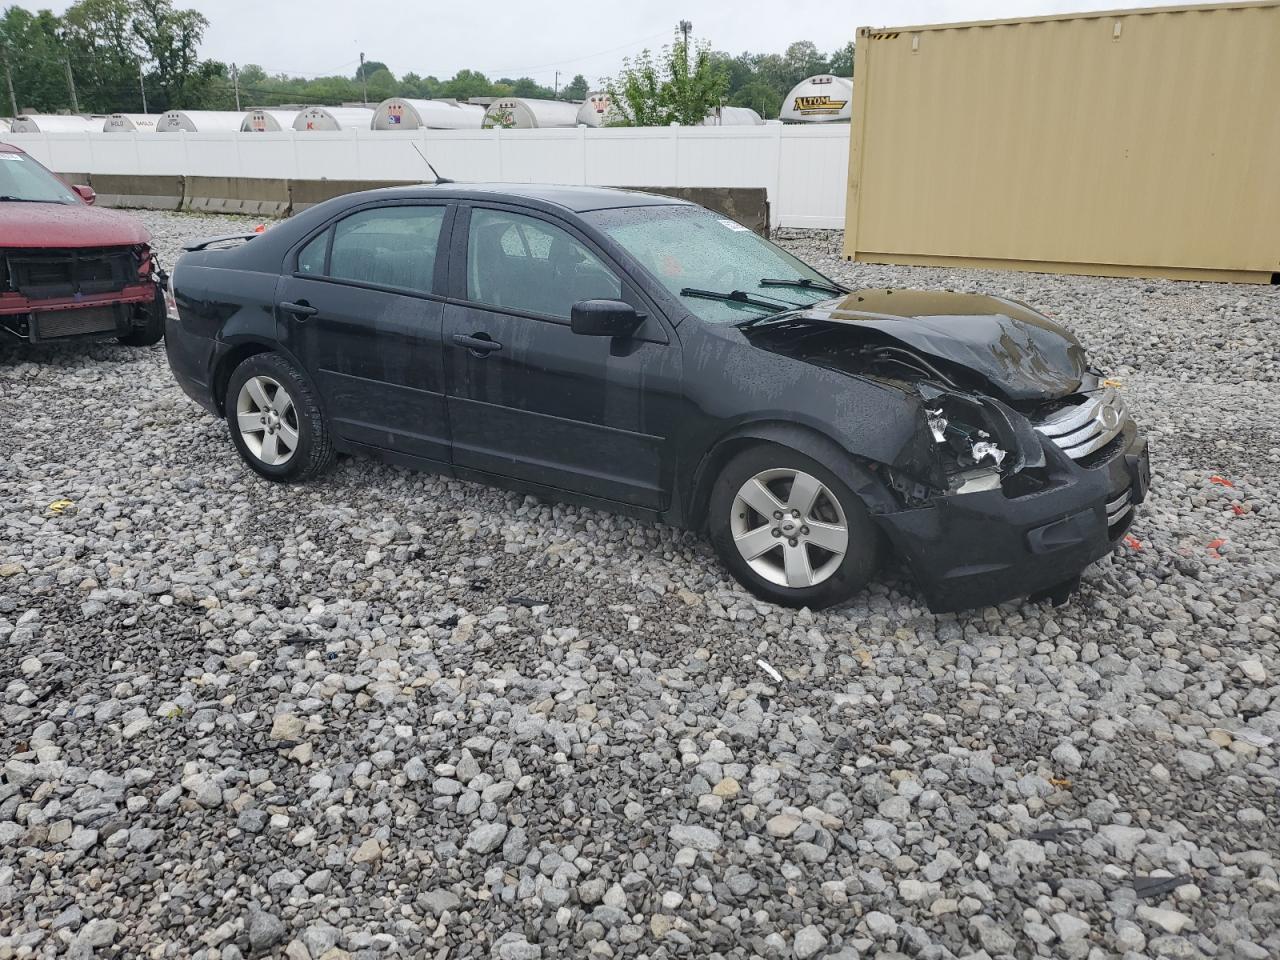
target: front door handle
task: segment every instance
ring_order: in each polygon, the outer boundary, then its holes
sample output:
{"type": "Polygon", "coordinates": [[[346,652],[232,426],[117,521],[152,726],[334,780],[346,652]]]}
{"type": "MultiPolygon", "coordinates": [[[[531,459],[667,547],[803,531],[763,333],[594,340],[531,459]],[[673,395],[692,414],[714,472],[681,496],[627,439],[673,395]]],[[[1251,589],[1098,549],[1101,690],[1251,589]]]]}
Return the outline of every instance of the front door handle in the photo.
{"type": "Polygon", "coordinates": [[[293,314],[301,320],[314,315],[318,312],[319,309],[303,301],[299,302],[286,302],[279,303],[280,310],[293,314]]]}
{"type": "Polygon", "coordinates": [[[475,356],[482,357],[501,349],[501,344],[485,336],[472,336],[457,334],[452,337],[455,343],[466,348],[475,356]]]}

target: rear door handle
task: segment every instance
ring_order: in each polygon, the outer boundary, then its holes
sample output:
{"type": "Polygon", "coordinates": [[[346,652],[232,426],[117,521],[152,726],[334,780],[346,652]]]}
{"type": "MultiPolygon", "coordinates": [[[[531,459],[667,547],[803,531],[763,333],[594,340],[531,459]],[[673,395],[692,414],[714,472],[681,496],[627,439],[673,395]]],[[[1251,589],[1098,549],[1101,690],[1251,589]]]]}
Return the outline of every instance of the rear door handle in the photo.
{"type": "Polygon", "coordinates": [[[483,356],[501,349],[501,344],[490,339],[474,336],[457,334],[452,337],[455,343],[471,351],[474,355],[483,356]]]}
{"type": "Polygon", "coordinates": [[[304,319],[317,314],[319,309],[305,302],[286,302],[279,303],[280,309],[296,316],[300,319],[304,319]]]}

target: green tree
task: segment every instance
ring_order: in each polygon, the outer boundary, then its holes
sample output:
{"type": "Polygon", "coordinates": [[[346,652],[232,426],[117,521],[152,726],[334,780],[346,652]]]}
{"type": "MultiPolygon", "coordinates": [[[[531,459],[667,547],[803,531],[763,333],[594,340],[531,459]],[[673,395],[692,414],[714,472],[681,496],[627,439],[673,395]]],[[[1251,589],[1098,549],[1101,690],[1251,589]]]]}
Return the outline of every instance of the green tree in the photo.
{"type": "Polygon", "coordinates": [[[851,41],[844,46],[833,52],[828,61],[828,73],[845,78],[852,78],[854,69],[854,45],[851,41]]]}
{"type": "Polygon", "coordinates": [[[576,74],[571,81],[562,88],[559,95],[560,99],[574,101],[581,101],[585,100],[590,90],[587,80],[582,74],[576,74]]]}
{"type": "Polygon", "coordinates": [[[511,96],[536,99],[553,99],[555,94],[552,89],[539,84],[530,77],[520,77],[512,83],[511,96]]]}
{"type": "Polygon", "coordinates": [[[145,47],[147,61],[153,66],[148,78],[148,98],[150,108],[157,111],[192,106],[191,97],[197,87],[202,88],[215,78],[202,75],[199,71],[198,45],[208,24],[207,19],[196,10],[176,10],[170,0],[135,0],[136,10],[132,24],[133,31],[145,47]]]}
{"type": "Polygon", "coordinates": [[[137,9],[133,0],[81,0],[69,7],[62,18],[62,32],[66,54],[71,63],[76,83],[80,108],[87,112],[137,111],[141,109],[141,96],[138,79],[145,49],[132,28],[137,9]]]}
{"type": "Polygon", "coordinates": [[[382,62],[374,60],[366,60],[364,64],[357,67],[354,76],[355,82],[360,82],[362,78],[368,78],[380,71],[386,71],[390,72],[386,64],[382,62]]]}
{"type": "Polygon", "coordinates": [[[468,69],[464,69],[457,72],[454,77],[443,85],[443,95],[447,97],[462,98],[491,95],[492,85],[486,76],[482,73],[468,69]]]}
{"type": "Polygon", "coordinates": [[[776,118],[780,111],[784,95],[779,93],[774,87],[761,80],[753,80],[746,85],[733,92],[729,98],[729,105],[753,108],[763,118],[776,118]]]}
{"type": "MultiPolygon", "coordinates": [[[[10,6],[0,18],[0,57],[10,68],[18,110],[54,111],[71,107],[63,62],[63,49],[59,34],[61,27],[60,20],[47,10],[33,13],[21,7],[10,6]]],[[[0,88],[3,95],[1,112],[8,115],[10,107],[6,89],[0,88]]]]}
{"type": "Polygon", "coordinates": [[[712,109],[719,105],[728,88],[728,76],[723,66],[715,61],[706,42],[686,45],[678,32],[675,41],[655,55],[645,48],[636,58],[624,58],[621,72],[606,85],[613,107],[610,126],[662,126],[674,123],[698,125],[712,109]]]}

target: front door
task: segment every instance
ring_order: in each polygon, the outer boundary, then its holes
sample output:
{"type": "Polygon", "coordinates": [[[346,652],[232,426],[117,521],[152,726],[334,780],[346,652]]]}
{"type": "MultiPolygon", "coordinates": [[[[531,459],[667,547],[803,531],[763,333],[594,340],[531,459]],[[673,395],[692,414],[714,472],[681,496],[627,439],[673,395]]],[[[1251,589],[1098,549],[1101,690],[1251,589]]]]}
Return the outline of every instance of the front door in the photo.
{"type": "Polygon", "coordinates": [[[449,462],[449,437],[441,344],[443,293],[450,207],[440,204],[394,203],[364,208],[331,225],[301,248],[293,274],[284,276],[277,289],[277,318],[287,341],[307,369],[322,398],[332,429],[349,448],[362,446],[440,462],[449,462]]]}
{"type": "Polygon", "coordinates": [[[678,345],[656,316],[650,315],[633,338],[579,336],[570,329],[571,304],[588,298],[624,299],[646,312],[639,295],[583,236],[544,216],[497,206],[472,206],[467,223],[460,210],[453,269],[444,323],[446,387],[456,465],[650,509],[665,507],[673,467],[665,450],[679,389],[680,359],[678,345]]]}

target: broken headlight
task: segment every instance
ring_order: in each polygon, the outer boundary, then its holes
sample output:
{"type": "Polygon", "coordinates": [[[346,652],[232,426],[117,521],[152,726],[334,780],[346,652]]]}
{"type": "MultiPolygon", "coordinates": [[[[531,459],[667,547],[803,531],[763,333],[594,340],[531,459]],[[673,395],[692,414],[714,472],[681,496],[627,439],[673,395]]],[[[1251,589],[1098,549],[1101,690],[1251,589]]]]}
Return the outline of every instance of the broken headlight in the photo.
{"type": "Polygon", "coordinates": [[[985,465],[998,471],[1007,454],[994,440],[989,431],[964,421],[965,411],[948,410],[943,404],[933,408],[925,409],[930,431],[936,443],[945,447],[961,468],[969,468],[985,465]]]}

